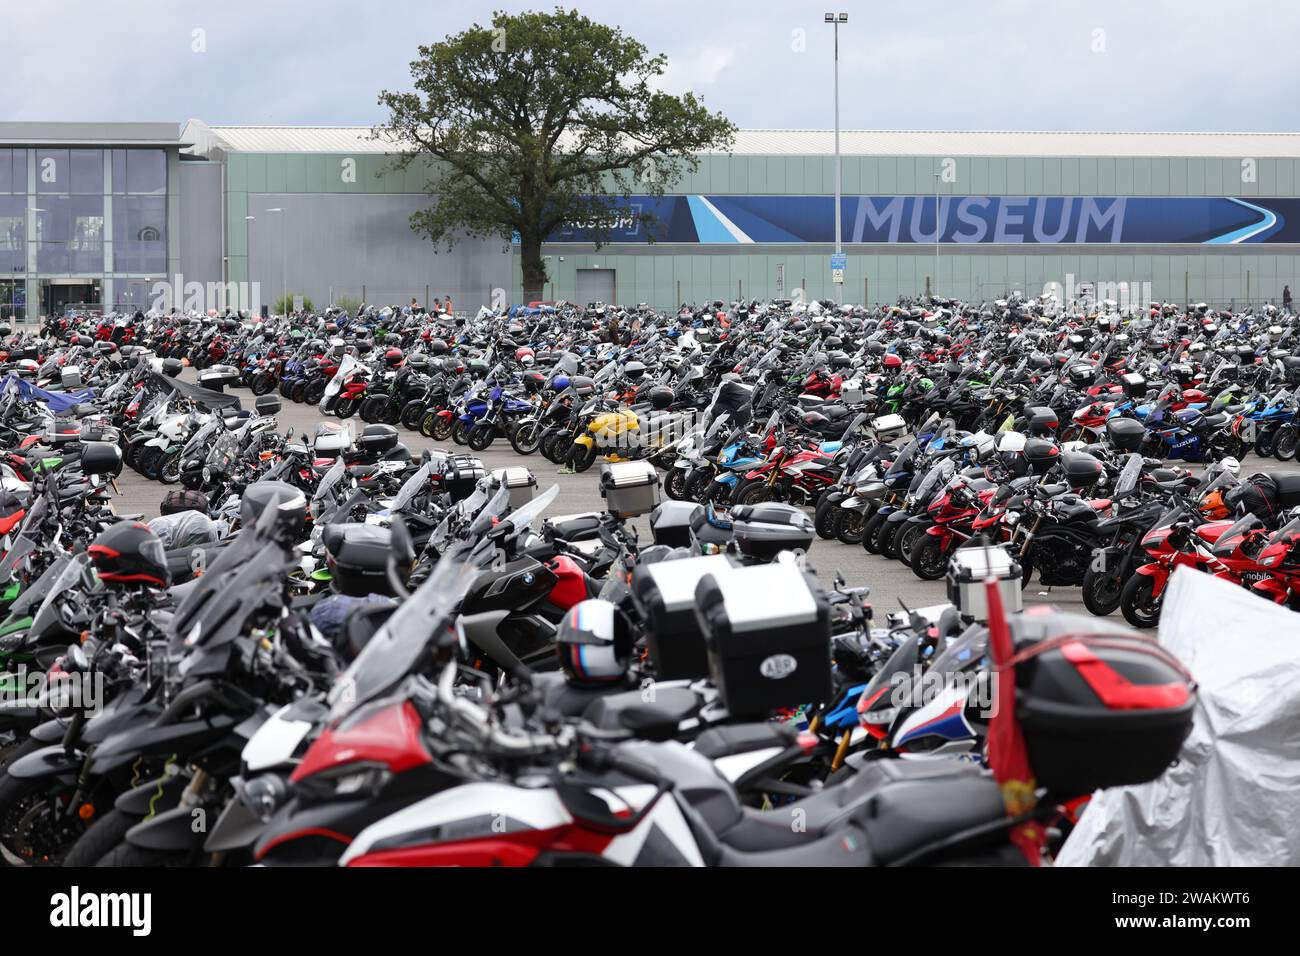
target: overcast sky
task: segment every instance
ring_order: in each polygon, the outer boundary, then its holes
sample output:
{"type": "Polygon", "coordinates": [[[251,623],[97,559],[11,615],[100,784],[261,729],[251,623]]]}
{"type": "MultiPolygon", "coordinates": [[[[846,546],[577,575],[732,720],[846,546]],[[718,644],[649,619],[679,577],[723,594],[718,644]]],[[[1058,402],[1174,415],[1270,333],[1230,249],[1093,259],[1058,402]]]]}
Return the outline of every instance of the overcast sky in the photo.
{"type": "MultiPolygon", "coordinates": [[[[1258,0],[1149,0],[1118,2],[1051,0],[921,0],[891,3],[841,1],[851,20],[840,32],[843,128],[1185,131],[1296,131],[1300,86],[1300,4],[1258,0]]],[[[425,0],[0,0],[4,92],[0,120],[182,121],[193,116],[213,124],[273,125],[368,124],[384,119],[375,99],[380,89],[409,89],[408,65],[418,46],[490,18],[492,9],[550,9],[551,2],[452,2],[425,0]]],[[[668,90],[691,89],[744,128],[829,128],[832,124],[830,27],[822,22],[827,0],[588,0],[575,6],[591,18],[614,23],[669,59],[668,90]]]]}

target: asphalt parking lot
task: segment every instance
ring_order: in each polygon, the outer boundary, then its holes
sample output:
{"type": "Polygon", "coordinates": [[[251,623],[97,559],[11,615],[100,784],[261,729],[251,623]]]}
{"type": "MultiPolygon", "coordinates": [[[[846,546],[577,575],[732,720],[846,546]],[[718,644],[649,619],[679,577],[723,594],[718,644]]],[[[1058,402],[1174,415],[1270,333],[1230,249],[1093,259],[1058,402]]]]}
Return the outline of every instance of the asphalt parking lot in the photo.
{"type": "MultiPolygon", "coordinates": [[[[905,564],[865,552],[861,547],[816,538],[809,554],[809,562],[828,583],[838,569],[851,586],[870,585],[873,603],[881,612],[897,608],[900,599],[912,607],[931,605],[946,600],[943,582],[921,582],[905,564]]],[[[543,491],[556,483],[561,491],[548,513],[548,517],[600,510],[604,507],[598,486],[598,467],[581,474],[559,474],[559,468],[538,455],[519,457],[505,440],[497,439],[490,448],[478,454],[488,469],[524,464],[534,472],[543,491]]],[[[143,513],[147,519],[158,515],[159,505],[168,488],[126,469],[118,482],[122,493],[116,504],[119,513],[143,513]]],[[[1078,588],[1045,589],[1034,580],[1025,593],[1026,604],[1049,604],[1085,613],[1078,588]]],[[[298,434],[312,431],[324,417],[312,406],[296,404],[284,398],[281,412],[277,416],[281,429],[292,426],[298,434]]],[[[1243,473],[1265,470],[1300,474],[1300,463],[1263,461],[1250,454],[1242,463],[1243,473]]],[[[466,452],[458,446],[440,445],[415,433],[399,429],[401,438],[416,455],[426,447],[450,447],[466,452]]],[[[251,407],[253,394],[243,388],[234,390],[247,407],[251,407]]],[[[639,519],[635,524],[645,541],[650,540],[647,520],[639,519]]],[[[365,424],[354,418],[357,431],[365,424]]],[[[186,378],[192,380],[192,372],[187,369],[186,378]]]]}

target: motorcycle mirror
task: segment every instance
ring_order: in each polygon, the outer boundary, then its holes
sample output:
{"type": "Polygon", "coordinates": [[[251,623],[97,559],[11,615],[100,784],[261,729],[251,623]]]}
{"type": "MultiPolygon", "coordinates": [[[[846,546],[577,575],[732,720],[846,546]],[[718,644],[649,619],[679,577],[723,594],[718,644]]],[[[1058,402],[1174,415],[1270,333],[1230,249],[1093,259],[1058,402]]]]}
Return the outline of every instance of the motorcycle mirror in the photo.
{"type": "Polygon", "coordinates": [[[68,646],[65,663],[66,669],[72,672],[83,672],[89,669],[88,661],[83,648],[79,643],[73,643],[68,646]]]}

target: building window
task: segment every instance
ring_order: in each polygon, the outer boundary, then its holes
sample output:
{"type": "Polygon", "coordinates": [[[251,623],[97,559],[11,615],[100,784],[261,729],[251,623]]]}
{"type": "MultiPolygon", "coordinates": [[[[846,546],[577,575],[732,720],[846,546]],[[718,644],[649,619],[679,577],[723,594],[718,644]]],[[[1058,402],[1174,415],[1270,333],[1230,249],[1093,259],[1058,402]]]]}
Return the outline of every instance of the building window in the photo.
{"type": "Polygon", "coordinates": [[[37,243],[37,270],[44,273],[104,273],[103,239],[104,217],[104,200],[102,196],[78,196],[49,196],[40,198],[41,206],[35,214],[36,231],[33,238],[37,243]]]}
{"type": "Polygon", "coordinates": [[[12,196],[2,195],[0,199],[0,274],[9,273],[22,273],[26,271],[26,198],[22,196],[12,196]]]}
{"type": "Polygon", "coordinates": [[[69,151],[69,187],[66,191],[74,194],[91,195],[104,195],[103,150],[93,149],[74,149],[69,151]]]}
{"type": "Polygon", "coordinates": [[[26,150],[20,149],[0,149],[0,194],[26,194],[27,190],[26,171],[26,150]]]}
{"type": "Polygon", "coordinates": [[[161,197],[114,196],[113,201],[113,233],[114,271],[119,272],[140,273],[165,272],[167,268],[166,227],[166,199],[161,197]]]}
{"type": "Polygon", "coordinates": [[[113,194],[126,194],[164,196],[167,190],[167,167],[165,151],[156,149],[112,149],[113,194]]]}

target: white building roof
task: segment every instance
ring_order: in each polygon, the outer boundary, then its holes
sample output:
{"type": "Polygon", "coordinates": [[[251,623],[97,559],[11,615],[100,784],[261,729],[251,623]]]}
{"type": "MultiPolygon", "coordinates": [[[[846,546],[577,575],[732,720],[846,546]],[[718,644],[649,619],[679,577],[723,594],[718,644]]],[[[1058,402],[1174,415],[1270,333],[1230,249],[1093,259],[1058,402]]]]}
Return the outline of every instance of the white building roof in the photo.
{"type": "MultiPolygon", "coordinates": [[[[1063,157],[1300,157],[1300,133],[1135,132],[913,131],[841,130],[841,154],[848,155],[1063,157]]],[[[370,126],[210,126],[193,119],[186,126],[181,140],[195,144],[192,151],[206,156],[215,149],[227,152],[390,153],[392,144],[371,138],[370,126]]],[[[832,130],[755,129],[738,131],[732,152],[738,155],[831,155],[835,146],[832,130]]]]}

